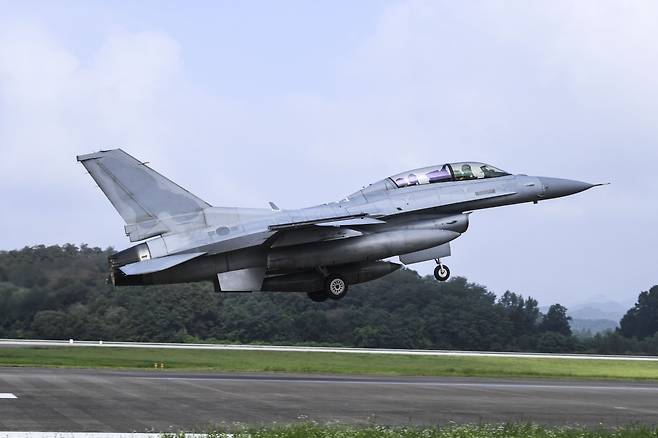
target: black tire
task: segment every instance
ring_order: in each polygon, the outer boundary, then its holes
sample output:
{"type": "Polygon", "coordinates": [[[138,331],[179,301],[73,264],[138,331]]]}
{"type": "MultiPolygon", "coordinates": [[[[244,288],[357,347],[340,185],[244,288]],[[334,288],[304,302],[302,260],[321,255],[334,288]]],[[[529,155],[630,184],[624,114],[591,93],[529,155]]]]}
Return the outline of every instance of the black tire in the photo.
{"type": "Polygon", "coordinates": [[[434,271],[434,275],[437,280],[443,282],[448,280],[450,276],[450,271],[447,265],[439,265],[435,267],[434,271]]]}
{"type": "Polygon", "coordinates": [[[328,298],[327,294],[323,291],[320,291],[316,292],[308,292],[307,295],[312,301],[317,302],[323,302],[327,300],[328,298]]]}
{"type": "Polygon", "coordinates": [[[348,284],[346,280],[342,277],[337,275],[330,275],[325,282],[325,293],[330,299],[337,300],[342,299],[346,294],[348,290],[348,284]]]}

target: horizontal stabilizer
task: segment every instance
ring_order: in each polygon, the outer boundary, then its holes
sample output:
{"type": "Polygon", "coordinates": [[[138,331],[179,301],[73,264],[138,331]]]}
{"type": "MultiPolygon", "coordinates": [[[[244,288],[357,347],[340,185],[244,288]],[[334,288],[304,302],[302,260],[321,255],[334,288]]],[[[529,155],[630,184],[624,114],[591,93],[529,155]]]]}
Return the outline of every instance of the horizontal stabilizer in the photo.
{"type": "Polygon", "coordinates": [[[205,254],[203,251],[198,253],[192,253],[178,254],[156,258],[144,261],[132,263],[119,268],[125,275],[139,275],[148,274],[165,270],[205,254]]]}

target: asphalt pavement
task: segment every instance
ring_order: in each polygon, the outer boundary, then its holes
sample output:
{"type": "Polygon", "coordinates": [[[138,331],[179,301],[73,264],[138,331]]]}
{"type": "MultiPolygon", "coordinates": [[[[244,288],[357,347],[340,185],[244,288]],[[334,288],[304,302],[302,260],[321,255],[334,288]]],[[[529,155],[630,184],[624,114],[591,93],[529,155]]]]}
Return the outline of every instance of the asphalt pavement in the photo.
{"type": "Polygon", "coordinates": [[[222,374],[170,372],[165,370],[139,371],[117,371],[62,369],[0,368],[0,431],[134,432],[157,431],[202,431],[213,425],[289,423],[299,421],[337,422],[353,424],[377,423],[395,425],[419,424],[426,425],[445,425],[451,422],[466,423],[522,421],[545,424],[616,425],[633,423],[658,424],[658,383],[603,381],[455,378],[338,376],[259,374],[222,374]]]}

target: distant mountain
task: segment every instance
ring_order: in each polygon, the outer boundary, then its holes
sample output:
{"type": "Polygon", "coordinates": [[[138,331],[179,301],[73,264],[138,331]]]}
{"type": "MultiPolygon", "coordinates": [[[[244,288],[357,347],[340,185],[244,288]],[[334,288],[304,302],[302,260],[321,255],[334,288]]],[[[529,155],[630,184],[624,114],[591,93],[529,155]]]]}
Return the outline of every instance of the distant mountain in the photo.
{"type": "Polygon", "coordinates": [[[628,310],[630,306],[619,303],[615,301],[608,300],[606,301],[593,301],[580,304],[569,308],[569,315],[574,319],[605,320],[612,320],[618,322],[628,310]]]}
{"type": "Polygon", "coordinates": [[[587,336],[602,332],[611,331],[617,328],[618,324],[616,321],[608,319],[579,319],[573,318],[570,322],[571,329],[575,335],[587,336]]]}
{"type": "MultiPolygon", "coordinates": [[[[572,319],[570,323],[573,332],[577,335],[581,335],[594,334],[616,329],[619,325],[619,321],[631,306],[607,299],[606,297],[594,297],[588,301],[568,307],[568,314],[572,319]]],[[[539,308],[544,314],[548,311],[548,306],[543,306],[539,308]]]]}

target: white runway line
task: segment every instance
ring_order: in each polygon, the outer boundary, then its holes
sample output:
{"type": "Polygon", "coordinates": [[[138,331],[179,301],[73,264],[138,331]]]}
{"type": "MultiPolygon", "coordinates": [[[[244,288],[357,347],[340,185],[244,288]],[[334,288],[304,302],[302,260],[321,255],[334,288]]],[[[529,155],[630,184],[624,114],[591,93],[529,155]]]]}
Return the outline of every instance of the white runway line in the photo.
{"type": "Polygon", "coordinates": [[[536,353],[500,352],[470,351],[436,350],[375,349],[360,348],[287,346],[265,345],[206,344],[162,343],[121,342],[60,340],[36,340],[14,339],[0,339],[0,346],[57,346],[80,347],[115,348],[140,348],[210,350],[270,351],[297,352],[332,353],[371,354],[398,355],[429,356],[494,357],[525,358],[596,360],[652,361],[658,361],[658,356],[595,355],[585,354],[558,354],[536,353]]]}
{"type": "Polygon", "coordinates": [[[592,385],[554,384],[516,383],[474,382],[433,382],[429,381],[417,382],[411,381],[367,380],[334,380],[312,379],[280,379],[270,378],[264,379],[252,378],[246,379],[242,378],[209,378],[189,376],[182,377],[178,376],[159,376],[157,377],[136,377],[142,380],[165,380],[231,382],[243,382],[300,384],[357,385],[377,385],[381,386],[388,385],[434,387],[482,388],[521,389],[541,389],[556,390],[554,389],[577,391],[589,390],[594,391],[647,391],[658,392],[658,386],[650,386],[592,385]]]}
{"type": "MultiPolygon", "coordinates": [[[[0,431],[0,438],[161,438],[163,433],[115,433],[93,432],[48,432],[26,431],[0,431]]],[[[186,433],[185,438],[204,438],[208,436],[205,434],[196,434],[186,433]]],[[[218,435],[218,437],[225,438],[231,438],[233,434],[228,434],[224,435],[218,435]]],[[[170,435],[176,436],[176,432],[170,435]]]]}
{"type": "Polygon", "coordinates": [[[18,397],[11,393],[0,393],[0,399],[15,399],[18,397]]]}

